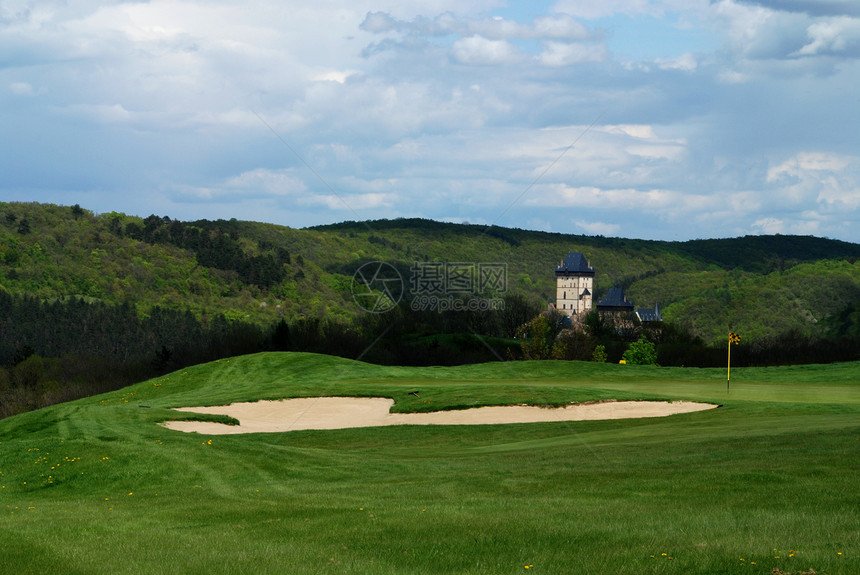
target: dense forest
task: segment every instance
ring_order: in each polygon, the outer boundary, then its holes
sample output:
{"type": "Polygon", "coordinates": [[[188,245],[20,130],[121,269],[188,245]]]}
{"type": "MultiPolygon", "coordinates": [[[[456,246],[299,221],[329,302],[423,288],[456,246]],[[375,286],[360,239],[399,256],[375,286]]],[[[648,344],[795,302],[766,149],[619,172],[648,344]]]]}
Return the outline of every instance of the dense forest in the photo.
{"type": "Polygon", "coordinates": [[[743,343],[733,355],[740,366],[858,359],[860,348],[860,245],[806,236],[752,236],[731,239],[664,242],[551,233],[410,219],[352,222],[302,229],[233,220],[183,222],[164,216],[135,217],[119,213],[96,214],[82,207],[0,202],[0,416],[126,384],[201,361],[267,349],[317,351],[388,364],[446,364],[536,357],[616,361],[642,335],[656,344],[657,361],[664,365],[722,365],[729,330],[743,334],[743,343]],[[625,332],[590,315],[577,335],[544,314],[534,322],[555,296],[554,266],[570,251],[582,251],[595,269],[595,302],[614,285],[620,285],[638,307],[660,306],[665,321],[659,326],[638,326],[625,332]],[[438,265],[474,269],[484,266],[501,271],[503,282],[490,294],[469,283],[471,292],[450,297],[463,305],[476,296],[502,303],[494,309],[433,310],[416,307],[422,296],[415,277],[438,265]],[[385,314],[367,313],[357,301],[354,274],[364,263],[384,261],[402,278],[403,299],[385,314]]]}

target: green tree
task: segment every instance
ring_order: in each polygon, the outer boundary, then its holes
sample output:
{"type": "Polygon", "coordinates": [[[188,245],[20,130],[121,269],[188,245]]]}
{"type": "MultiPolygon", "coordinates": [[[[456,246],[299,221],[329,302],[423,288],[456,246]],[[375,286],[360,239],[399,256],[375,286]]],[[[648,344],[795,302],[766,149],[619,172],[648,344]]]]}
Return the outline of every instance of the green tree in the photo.
{"type": "Polygon", "coordinates": [[[581,329],[564,329],[558,334],[552,348],[552,358],[562,360],[574,360],[587,361],[592,358],[595,348],[595,339],[581,329]]]}
{"type": "Polygon", "coordinates": [[[622,359],[626,364],[643,365],[652,365],[656,364],[657,354],[654,344],[647,339],[643,334],[638,340],[630,344],[629,349],[622,354],[622,359]]]}
{"type": "Polygon", "coordinates": [[[601,363],[605,363],[607,360],[607,354],[605,345],[597,345],[594,350],[592,356],[592,361],[601,363]]]}
{"type": "Polygon", "coordinates": [[[525,359],[551,359],[556,337],[562,329],[564,316],[556,310],[541,313],[518,330],[518,337],[524,340],[521,346],[525,359]]]}

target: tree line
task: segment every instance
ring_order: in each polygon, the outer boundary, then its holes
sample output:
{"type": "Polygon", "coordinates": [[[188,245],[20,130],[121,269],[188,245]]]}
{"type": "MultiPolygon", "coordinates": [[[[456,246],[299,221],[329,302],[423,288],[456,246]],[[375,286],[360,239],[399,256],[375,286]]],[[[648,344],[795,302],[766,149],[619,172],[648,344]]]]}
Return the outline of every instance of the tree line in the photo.
{"type": "Polygon", "coordinates": [[[260,326],[239,321],[230,321],[220,314],[199,318],[189,312],[156,307],[142,318],[131,304],[115,306],[73,298],[48,302],[29,296],[12,296],[0,290],[0,417],[125,386],[179,368],[224,357],[258,351],[266,347],[268,332],[260,326]]]}
{"type": "Polygon", "coordinates": [[[352,321],[305,316],[290,320],[283,318],[269,326],[226,318],[223,314],[199,315],[186,311],[156,306],[141,316],[131,303],[116,305],[75,297],[45,301],[32,296],[14,296],[0,290],[0,417],[118,388],[191,365],[237,355],[265,351],[302,351],[328,354],[384,364],[409,365],[458,364],[502,359],[519,344],[503,339],[515,335],[517,326],[537,313],[537,304],[521,295],[507,295],[505,310],[465,312],[412,311],[404,304],[385,314],[362,314],[352,321]]]}
{"type": "MultiPolygon", "coordinates": [[[[414,310],[404,303],[383,314],[364,313],[349,321],[315,317],[284,318],[268,326],[226,318],[223,314],[195,315],[189,311],[155,307],[142,316],[132,304],[113,305],[79,298],[45,301],[29,296],[13,296],[0,290],[0,417],[118,388],[191,365],[242,354],[264,351],[298,351],[322,353],[386,365],[451,365],[491,361],[542,359],[653,363],[665,366],[718,367],[726,365],[725,341],[707,344],[689,329],[669,322],[642,324],[633,316],[605,316],[592,311],[573,327],[558,311],[544,310],[539,302],[519,293],[503,295],[503,309],[468,311],[414,310]]],[[[732,351],[732,363],[736,367],[860,360],[859,312],[851,307],[823,338],[794,331],[744,342],[732,351]]]]}
{"type": "MultiPolygon", "coordinates": [[[[638,342],[648,342],[654,351],[647,362],[664,366],[691,367],[724,367],[727,360],[726,340],[707,343],[687,326],[671,322],[641,323],[634,314],[602,314],[594,310],[572,324],[560,311],[552,310],[540,314],[522,325],[518,332],[522,341],[521,348],[524,359],[546,359],[620,362],[633,347],[638,342]]],[[[829,329],[819,336],[794,329],[771,336],[742,341],[732,352],[732,364],[738,367],[755,367],[860,360],[860,313],[856,306],[851,306],[843,313],[831,319],[829,329]]]]}

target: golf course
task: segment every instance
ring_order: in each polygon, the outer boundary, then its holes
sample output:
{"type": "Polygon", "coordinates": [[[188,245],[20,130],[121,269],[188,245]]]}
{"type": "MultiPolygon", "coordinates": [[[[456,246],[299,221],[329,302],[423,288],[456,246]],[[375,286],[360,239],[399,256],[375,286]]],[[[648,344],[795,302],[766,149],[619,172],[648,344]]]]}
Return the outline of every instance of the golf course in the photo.
{"type": "Polygon", "coordinates": [[[557,361],[498,362],[450,367],[389,367],[312,353],[270,352],[230,358],[190,367],[116,391],[0,419],[0,572],[20,574],[215,573],[486,574],[529,573],[602,574],[860,574],[860,362],[732,369],[729,389],[725,370],[557,361]],[[536,406],[544,408],[626,402],[707,404],[708,409],[658,416],[517,423],[402,424],[244,433],[199,433],[167,428],[173,421],[239,427],[247,422],[223,413],[197,413],[178,409],[289,399],[337,397],[392,399],[391,414],[420,414],[494,406],[536,406]]]}

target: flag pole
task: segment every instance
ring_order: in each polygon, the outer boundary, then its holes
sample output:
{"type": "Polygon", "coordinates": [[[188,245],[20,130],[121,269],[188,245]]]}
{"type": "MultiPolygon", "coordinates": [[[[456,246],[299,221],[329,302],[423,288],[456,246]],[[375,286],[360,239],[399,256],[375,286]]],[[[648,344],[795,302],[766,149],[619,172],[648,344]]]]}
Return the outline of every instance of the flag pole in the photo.
{"type": "Polygon", "coordinates": [[[728,341],[727,374],[727,395],[730,391],[730,365],[731,353],[732,335],[730,332],[729,336],[728,341]]]}
{"type": "Polygon", "coordinates": [[[729,332],[727,345],[728,349],[727,354],[727,395],[730,390],[730,372],[731,350],[731,344],[739,345],[741,337],[733,332],[729,332]]]}

